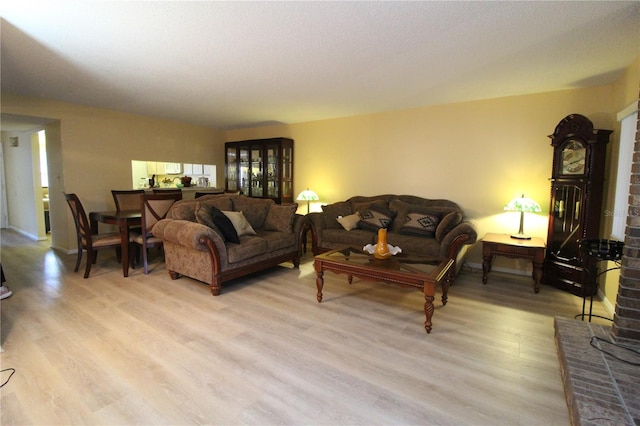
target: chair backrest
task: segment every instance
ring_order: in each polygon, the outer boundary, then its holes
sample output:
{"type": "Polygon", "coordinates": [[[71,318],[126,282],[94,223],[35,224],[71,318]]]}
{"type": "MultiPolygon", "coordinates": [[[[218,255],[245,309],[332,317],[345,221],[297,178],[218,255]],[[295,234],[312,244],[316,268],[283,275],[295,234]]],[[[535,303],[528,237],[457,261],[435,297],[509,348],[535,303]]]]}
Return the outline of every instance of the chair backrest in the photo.
{"type": "Polygon", "coordinates": [[[196,191],[195,194],[194,198],[199,198],[203,196],[210,195],[220,195],[225,194],[226,191],[218,190],[204,190],[202,191],[196,191]]]}
{"type": "Polygon", "coordinates": [[[182,189],[180,188],[164,188],[166,189],[159,188],[155,188],[152,190],[154,194],[176,193],[182,193],[182,189]]]}
{"type": "Polygon", "coordinates": [[[111,190],[117,211],[126,210],[138,210],[140,209],[142,197],[145,192],[143,189],[138,190],[111,190]]]}
{"type": "Polygon", "coordinates": [[[75,193],[67,194],[68,193],[63,193],[70,208],[75,222],[78,240],[79,248],[82,246],[83,239],[86,244],[91,244],[91,231],[90,224],[82,204],[75,193]]]}
{"type": "Polygon", "coordinates": [[[150,234],[151,230],[156,223],[166,217],[167,213],[173,204],[182,199],[182,192],[167,192],[169,193],[155,194],[144,194],[142,198],[142,213],[141,222],[143,231],[145,235],[150,234]]]}

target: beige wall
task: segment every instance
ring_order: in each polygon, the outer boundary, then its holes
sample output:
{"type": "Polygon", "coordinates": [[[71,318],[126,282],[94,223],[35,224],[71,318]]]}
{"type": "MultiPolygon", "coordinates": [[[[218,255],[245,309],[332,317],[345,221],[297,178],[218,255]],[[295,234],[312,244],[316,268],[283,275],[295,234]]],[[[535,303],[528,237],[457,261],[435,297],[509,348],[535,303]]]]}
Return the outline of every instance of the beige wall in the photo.
{"type": "Polygon", "coordinates": [[[65,103],[2,93],[2,112],[18,115],[49,118],[59,123],[59,131],[57,135],[55,130],[47,137],[53,148],[60,151],[49,154],[60,164],[50,184],[60,190],[51,190],[51,209],[64,214],[60,221],[52,219],[52,245],[66,251],[76,248],[73,225],[61,191],[78,193],[87,211],[114,208],[110,189],[131,189],[131,160],[146,160],[216,164],[219,172],[218,181],[223,181],[224,166],[223,134],[215,129],[191,125],[175,121],[65,103]]]}
{"type": "MultiPolygon", "coordinates": [[[[357,194],[405,193],[431,198],[447,198],[460,204],[470,219],[476,223],[480,237],[488,232],[517,233],[519,217],[516,213],[503,213],[503,207],[510,199],[523,193],[539,202],[544,210],[541,215],[526,215],[524,232],[546,239],[550,193],[550,177],[553,151],[548,137],[561,119],[574,112],[588,116],[597,128],[613,129],[615,115],[611,109],[611,86],[512,97],[305,123],[228,131],[228,140],[277,136],[288,136],[295,140],[295,171],[296,193],[308,187],[317,192],[322,204],[342,200],[357,194]]],[[[496,266],[530,271],[530,266],[524,262],[497,258],[496,266]]],[[[479,244],[469,252],[468,262],[477,264],[481,262],[479,244]]]]}
{"type": "MultiPolygon", "coordinates": [[[[303,123],[234,130],[224,132],[167,120],[2,93],[2,108],[4,113],[51,118],[58,120],[58,140],[59,186],[63,191],[79,193],[88,210],[104,209],[112,206],[109,189],[131,187],[131,159],[217,164],[219,187],[224,183],[224,154],[222,146],[225,141],[284,136],[295,139],[295,193],[308,187],[317,192],[322,200],[311,209],[358,194],[405,193],[431,198],[446,198],[457,202],[476,225],[480,236],[487,232],[517,232],[518,215],[501,211],[506,202],[522,193],[538,201],[544,210],[541,214],[526,216],[525,232],[546,239],[552,155],[549,136],[562,118],[571,113],[584,114],[592,120],[596,128],[618,129],[615,114],[637,97],[640,80],[640,57],[631,65],[614,85],[587,89],[568,90],[430,107],[303,123]]],[[[517,260],[498,259],[495,266],[530,272],[530,265],[517,260]]],[[[613,133],[608,155],[608,171],[616,169],[609,164],[617,154],[617,133],[613,133]]],[[[480,264],[479,243],[469,253],[468,262],[480,264]]],[[[64,247],[73,248],[73,232],[68,232],[64,247]]],[[[612,208],[612,195],[606,194],[606,205],[602,209],[612,208]]],[[[608,178],[607,191],[611,192],[614,179],[608,178]]],[[[605,235],[610,224],[605,223],[602,228],[605,235]]]]}

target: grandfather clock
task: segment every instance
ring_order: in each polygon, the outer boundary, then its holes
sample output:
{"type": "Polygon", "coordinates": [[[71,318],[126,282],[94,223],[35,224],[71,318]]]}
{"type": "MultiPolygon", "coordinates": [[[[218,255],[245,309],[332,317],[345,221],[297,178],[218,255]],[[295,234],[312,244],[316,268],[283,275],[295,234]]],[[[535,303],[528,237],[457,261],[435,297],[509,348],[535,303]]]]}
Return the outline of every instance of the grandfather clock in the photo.
{"type": "Polygon", "coordinates": [[[596,261],[590,257],[581,258],[580,247],[581,239],[598,239],[602,207],[606,146],[613,131],[594,129],[590,119],[578,114],[572,114],[560,121],[553,134],[549,136],[554,150],[551,183],[551,198],[546,257],[543,272],[543,282],[580,296],[584,295],[589,296],[596,293],[597,289],[595,277],[596,261]]]}

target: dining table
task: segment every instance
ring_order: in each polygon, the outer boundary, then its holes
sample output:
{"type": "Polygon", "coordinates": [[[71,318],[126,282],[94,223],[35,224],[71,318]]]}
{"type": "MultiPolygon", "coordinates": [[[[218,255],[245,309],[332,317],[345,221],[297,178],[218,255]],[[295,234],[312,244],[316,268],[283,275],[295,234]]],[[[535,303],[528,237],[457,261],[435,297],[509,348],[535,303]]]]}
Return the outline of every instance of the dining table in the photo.
{"type": "Polygon", "coordinates": [[[101,223],[118,226],[120,231],[121,241],[121,259],[124,277],[128,277],[129,265],[129,251],[130,229],[133,227],[137,227],[141,226],[142,216],[141,210],[113,210],[109,211],[98,211],[89,213],[89,217],[92,233],[98,233],[98,224],[101,223]]]}

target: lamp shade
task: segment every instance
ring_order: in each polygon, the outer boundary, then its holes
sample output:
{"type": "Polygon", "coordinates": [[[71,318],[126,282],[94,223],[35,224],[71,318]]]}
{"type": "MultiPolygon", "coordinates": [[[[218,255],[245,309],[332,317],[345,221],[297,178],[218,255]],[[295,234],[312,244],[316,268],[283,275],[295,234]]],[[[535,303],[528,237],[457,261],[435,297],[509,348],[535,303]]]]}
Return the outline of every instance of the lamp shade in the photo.
{"type": "Polygon", "coordinates": [[[307,189],[303,191],[298,195],[297,200],[300,201],[318,201],[319,199],[318,195],[314,192],[307,188],[307,189]]]}
{"type": "Polygon", "coordinates": [[[310,211],[310,201],[318,201],[319,199],[318,195],[314,192],[307,188],[307,189],[303,191],[298,195],[297,200],[300,201],[306,201],[307,203],[307,215],[310,211]]]}
{"type": "Polygon", "coordinates": [[[537,213],[541,212],[541,208],[539,204],[533,199],[527,198],[523,196],[515,198],[505,205],[504,210],[507,211],[526,212],[533,213],[537,213]]]}
{"type": "Polygon", "coordinates": [[[529,198],[524,197],[524,193],[523,196],[512,199],[504,208],[505,211],[509,211],[520,212],[520,221],[519,230],[517,234],[510,235],[512,238],[521,239],[530,239],[531,237],[523,233],[524,214],[525,212],[532,213],[537,213],[541,212],[541,208],[539,204],[535,201],[529,198]]]}

